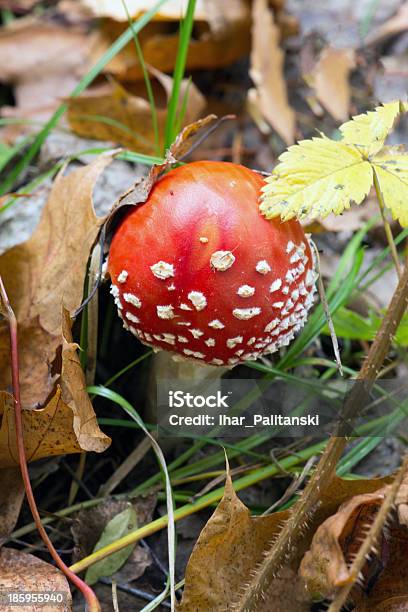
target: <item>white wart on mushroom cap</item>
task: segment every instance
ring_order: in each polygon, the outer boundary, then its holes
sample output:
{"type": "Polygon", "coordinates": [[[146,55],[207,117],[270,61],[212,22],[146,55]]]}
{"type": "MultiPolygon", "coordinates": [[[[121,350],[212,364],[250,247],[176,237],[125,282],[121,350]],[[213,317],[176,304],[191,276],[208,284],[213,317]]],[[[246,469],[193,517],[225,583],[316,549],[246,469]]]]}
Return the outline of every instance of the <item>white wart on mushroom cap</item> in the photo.
{"type": "Polygon", "coordinates": [[[193,162],[171,171],[156,183],[146,203],[133,209],[123,221],[114,235],[109,256],[109,270],[112,281],[112,293],[125,327],[146,344],[177,353],[183,357],[214,365],[232,365],[273,352],[288,344],[304,324],[313,301],[316,278],[311,247],[300,225],[295,219],[284,223],[276,219],[267,221],[259,212],[258,201],[263,179],[256,173],[241,166],[224,162],[193,162]]]}

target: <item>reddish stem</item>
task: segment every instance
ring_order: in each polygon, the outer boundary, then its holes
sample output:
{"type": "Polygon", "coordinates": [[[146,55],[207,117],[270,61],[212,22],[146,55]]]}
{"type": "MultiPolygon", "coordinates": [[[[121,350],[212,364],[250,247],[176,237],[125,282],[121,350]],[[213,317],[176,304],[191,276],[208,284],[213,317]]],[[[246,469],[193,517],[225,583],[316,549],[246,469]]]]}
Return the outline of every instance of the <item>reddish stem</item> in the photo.
{"type": "Polygon", "coordinates": [[[101,607],[95,594],[91,588],[73,572],[69,569],[59,556],[52,543],[42,524],[33,493],[30,480],[24,443],[23,424],[20,393],[19,370],[18,342],[17,335],[17,321],[13,310],[8,299],[7,293],[0,275],[0,294],[1,300],[5,309],[5,315],[8,320],[9,326],[12,382],[13,394],[15,408],[14,413],[15,417],[16,437],[19,461],[22,477],[27,498],[35,524],[42,539],[48,549],[50,554],[57,566],[63,573],[82,593],[87,603],[88,608],[88,612],[101,612],[101,607]]]}

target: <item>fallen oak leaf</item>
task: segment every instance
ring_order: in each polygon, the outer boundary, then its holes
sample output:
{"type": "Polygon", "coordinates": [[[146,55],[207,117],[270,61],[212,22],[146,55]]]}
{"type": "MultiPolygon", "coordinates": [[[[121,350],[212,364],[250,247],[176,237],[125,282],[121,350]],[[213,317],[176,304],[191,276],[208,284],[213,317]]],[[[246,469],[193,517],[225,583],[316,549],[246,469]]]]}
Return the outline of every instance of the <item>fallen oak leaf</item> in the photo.
{"type": "MultiPolygon", "coordinates": [[[[203,529],[195,545],[186,569],[184,590],[181,604],[177,608],[179,612],[188,612],[192,610],[199,612],[221,612],[228,609],[238,590],[256,565],[262,558],[265,542],[270,541],[279,529],[288,512],[278,513],[263,517],[251,518],[249,510],[239,499],[234,491],[231,478],[228,473],[223,497],[212,516],[203,529]]],[[[291,610],[308,610],[308,607],[292,607],[291,610]]],[[[294,584],[291,590],[292,604],[294,605],[294,584]]]]}
{"type": "MultiPolygon", "coordinates": [[[[38,226],[29,240],[9,250],[0,257],[0,271],[19,324],[20,370],[23,407],[35,407],[43,404],[52,389],[54,382],[52,367],[58,346],[62,343],[61,336],[64,306],[72,316],[82,299],[83,286],[89,254],[104,219],[95,216],[92,203],[92,191],[97,178],[112,158],[112,152],[101,156],[91,164],[73,172],[66,176],[60,174],[55,181],[38,226]],[[33,356],[33,351],[38,353],[38,358],[33,356]]],[[[10,373],[7,359],[3,359],[0,368],[0,388],[7,389],[10,385],[10,373]]],[[[7,327],[0,323],[0,353],[3,357],[8,350],[7,327]]]]}

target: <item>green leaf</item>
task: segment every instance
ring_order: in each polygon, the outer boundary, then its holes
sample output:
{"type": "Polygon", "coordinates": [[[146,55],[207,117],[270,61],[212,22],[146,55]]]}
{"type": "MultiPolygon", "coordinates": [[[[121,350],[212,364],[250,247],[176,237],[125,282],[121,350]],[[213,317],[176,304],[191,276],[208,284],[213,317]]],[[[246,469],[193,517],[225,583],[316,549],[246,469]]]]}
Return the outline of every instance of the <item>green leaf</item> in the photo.
{"type": "Polygon", "coordinates": [[[279,157],[280,162],[263,188],[262,201],[260,209],[267,219],[280,215],[285,220],[295,217],[302,218],[319,216],[324,217],[331,213],[340,214],[353,203],[361,203],[368,193],[372,185],[373,175],[369,162],[365,160],[357,149],[341,143],[322,137],[302,141],[298,144],[292,146],[279,157]]]}
{"type": "MultiPolygon", "coordinates": [[[[93,553],[137,529],[137,519],[136,512],[129,503],[129,507],[111,519],[105,527],[93,551],[93,553]]],[[[133,551],[135,544],[132,544],[92,565],[87,571],[85,577],[86,582],[91,585],[95,583],[102,577],[110,576],[116,572],[126,561],[133,551]]]]}

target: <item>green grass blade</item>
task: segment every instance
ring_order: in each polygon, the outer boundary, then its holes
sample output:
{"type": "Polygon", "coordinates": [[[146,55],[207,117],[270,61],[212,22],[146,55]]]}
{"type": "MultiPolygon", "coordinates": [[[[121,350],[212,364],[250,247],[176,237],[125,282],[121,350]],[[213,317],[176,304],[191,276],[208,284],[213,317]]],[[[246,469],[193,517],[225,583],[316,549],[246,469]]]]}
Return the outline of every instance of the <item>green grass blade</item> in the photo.
{"type": "Polygon", "coordinates": [[[136,33],[133,27],[134,22],[128,11],[126,0],[121,0],[128,19],[129,27],[131,28],[136,51],[142,71],[150,107],[153,128],[155,147],[155,151],[157,155],[160,155],[160,149],[159,134],[157,114],[156,106],[153,91],[149,74],[146,65],[141,47],[136,33]]]}
{"type": "Polygon", "coordinates": [[[165,150],[167,150],[173,141],[176,135],[177,118],[181,85],[184,76],[188,50],[190,40],[194,22],[194,16],[196,0],[189,0],[185,17],[180,27],[179,42],[175,68],[173,75],[173,85],[169,102],[165,128],[165,143],[164,141],[165,150]]]}

